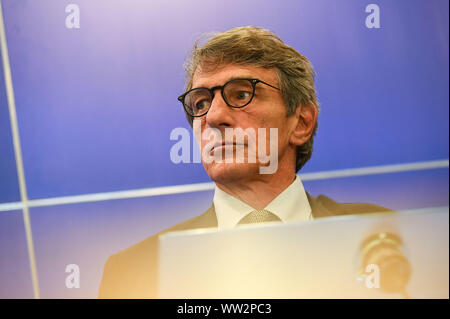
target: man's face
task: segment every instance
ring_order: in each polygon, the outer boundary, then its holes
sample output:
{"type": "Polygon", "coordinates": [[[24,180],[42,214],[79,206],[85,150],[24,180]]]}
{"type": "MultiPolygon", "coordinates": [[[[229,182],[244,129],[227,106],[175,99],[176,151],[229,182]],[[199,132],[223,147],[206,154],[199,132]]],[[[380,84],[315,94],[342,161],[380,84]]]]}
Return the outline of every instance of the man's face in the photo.
{"type": "MultiPolygon", "coordinates": [[[[260,172],[260,167],[269,165],[260,163],[258,156],[258,143],[264,143],[266,147],[266,154],[274,151],[269,148],[277,147],[278,154],[277,158],[279,165],[283,165],[286,157],[295,161],[295,145],[289,144],[289,137],[295,125],[291,118],[286,118],[286,108],[282,96],[281,91],[261,83],[257,83],[253,100],[243,108],[232,108],[226,104],[219,90],[214,91],[214,98],[207,114],[195,120],[200,122],[201,132],[210,129],[216,129],[220,131],[224,145],[214,147],[209,154],[213,152],[222,152],[223,156],[232,149],[236,152],[236,140],[226,140],[226,129],[234,129],[239,128],[243,130],[252,129],[256,132],[256,141],[251,141],[246,138],[244,144],[244,163],[237,163],[235,159],[232,163],[222,161],[205,161],[205,147],[211,140],[202,133],[201,141],[202,159],[205,170],[212,180],[223,184],[239,180],[248,181],[258,179],[260,172]],[[270,146],[270,127],[278,130],[278,139],[270,146]],[[258,133],[258,128],[264,128],[266,132],[265,141],[260,141],[261,137],[258,133]],[[256,151],[256,163],[249,163],[249,156],[254,155],[256,151]],[[253,142],[256,148],[248,146],[253,142]]],[[[276,70],[250,66],[229,64],[210,70],[203,70],[199,67],[194,74],[191,88],[204,87],[211,88],[215,86],[221,86],[231,79],[240,78],[256,78],[276,87],[280,87],[276,70]]]]}

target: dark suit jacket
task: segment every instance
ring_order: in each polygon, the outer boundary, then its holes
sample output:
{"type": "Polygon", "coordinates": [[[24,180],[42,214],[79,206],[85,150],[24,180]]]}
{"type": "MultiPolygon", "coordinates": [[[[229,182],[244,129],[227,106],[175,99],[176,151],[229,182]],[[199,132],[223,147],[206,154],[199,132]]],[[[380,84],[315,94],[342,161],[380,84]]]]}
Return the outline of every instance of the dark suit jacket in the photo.
{"type": "MultiPolygon", "coordinates": [[[[132,246],[109,257],[105,265],[103,276],[99,291],[99,298],[156,298],[157,291],[158,243],[158,236],[166,232],[202,228],[217,227],[218,224],[214,206],[211,206],[206,212],[199,216],[188,220],[160,232],[132,246]]],[[[378,205],[360,203],[338,203],[327,197],[322,195],[314,197],[306,193],[312,210],[313,219],[341,215],[358,214],[391,211],[378,205]]]]}

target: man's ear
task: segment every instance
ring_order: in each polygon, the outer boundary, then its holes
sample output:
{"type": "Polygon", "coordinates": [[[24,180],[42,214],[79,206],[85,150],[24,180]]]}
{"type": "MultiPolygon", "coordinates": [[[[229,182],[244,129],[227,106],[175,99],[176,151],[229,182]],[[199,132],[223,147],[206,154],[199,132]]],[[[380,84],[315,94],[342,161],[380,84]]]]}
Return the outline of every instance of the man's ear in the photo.
{"type": "Polygon", "coordinates": [[[296,125],[291,133],[290,138],[290,143],[297,146],[301,146],[302,145],[309,140],[313,132],[317,119],[318,114],[317,107],[311,102],[307,104],[302,104],[298,106],[296,110],[294,115],[296,118],[296,125]]]}

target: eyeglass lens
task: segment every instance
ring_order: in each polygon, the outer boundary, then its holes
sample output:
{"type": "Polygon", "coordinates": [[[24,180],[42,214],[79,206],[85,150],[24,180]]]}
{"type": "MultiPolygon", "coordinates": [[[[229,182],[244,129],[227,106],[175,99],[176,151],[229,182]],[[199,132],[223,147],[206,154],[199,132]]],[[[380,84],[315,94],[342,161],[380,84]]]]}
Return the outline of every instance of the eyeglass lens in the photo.
{"type": "MultiPolygon", "coordinates": [[[[253,86],[251,81],[238,79],[227,82],[223,88],[223,93],[225,101],[230,107],[242,107],[249,103],[253,97],[254,91],[253,86]]],[[[184,103],[187,111],[194,116],[199,116],[205,114],[209,109],[211,105],[213,97],[210,90],[203,88],[199,88],[191,91],[184,97],[184,103]]]]}

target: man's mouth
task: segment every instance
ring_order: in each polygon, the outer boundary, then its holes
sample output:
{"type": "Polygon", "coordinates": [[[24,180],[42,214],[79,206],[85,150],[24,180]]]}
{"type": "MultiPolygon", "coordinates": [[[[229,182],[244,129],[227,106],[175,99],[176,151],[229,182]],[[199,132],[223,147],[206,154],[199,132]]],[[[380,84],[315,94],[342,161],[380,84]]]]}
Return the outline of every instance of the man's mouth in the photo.
{"type": "Polygon", "coordinates": [[[240,144],[232,142],[217,142],[219,143],[215,143],[212,148],[211,151],[213,151],[217,149],[224,148],[240,146],[245,146],[245,144],[240,144]]]}

